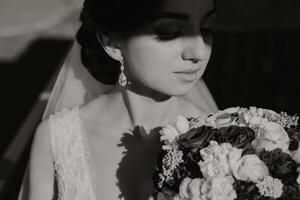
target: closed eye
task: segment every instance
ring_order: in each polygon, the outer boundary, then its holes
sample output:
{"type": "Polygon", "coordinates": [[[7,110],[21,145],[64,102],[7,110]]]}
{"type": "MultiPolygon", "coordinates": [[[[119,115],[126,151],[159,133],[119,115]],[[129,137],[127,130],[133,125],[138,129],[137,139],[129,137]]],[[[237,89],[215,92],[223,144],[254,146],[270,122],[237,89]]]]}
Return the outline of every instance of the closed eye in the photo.
{"type": "Polygon", "coordinates": [[[177,38],[183,35],[183,26],[178,22],[170,20],[165,20],[158,23],[154,24],[153,29],[156,36],[156,39],[159,41],[169,41],[177,38]]]}
{"type": "Polygon", "coordinates": [[[177,32],[159,32],[155,34],[157,35],[156,38],[159,42],[160,41],[168,41],[173,40],[181,36],[183,34],[179,31],[175,31],[177,32]]]}

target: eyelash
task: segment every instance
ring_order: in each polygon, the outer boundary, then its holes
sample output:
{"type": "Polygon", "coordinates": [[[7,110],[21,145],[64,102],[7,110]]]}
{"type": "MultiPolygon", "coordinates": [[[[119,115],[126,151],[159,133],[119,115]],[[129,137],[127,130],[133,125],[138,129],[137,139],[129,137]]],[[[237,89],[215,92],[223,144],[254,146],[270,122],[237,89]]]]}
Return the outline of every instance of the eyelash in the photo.
{"type": "MultiPolygon", "coordinates": [[[[167,42],[175,39],[181,36],[182,35],[181,31],[172,32],[162,31],[157,31],[156,36],[157,34],[156,39],[161,42],[167,42]]],[[[201,34],[206,43],[210,43],[211,41],[210,42],[212,34],[212,33],[210,29],[202,28],[201,29],[201,34]]]]}
{"type": "Polygon", "coordinates": [[[168,32],[170,33],[166,32],[162,33],[163,32],[157,33],[157,35],[156,39],[159,41],[165,42],[173,40],[177,38],[181,35],[181,32],[179,31],[177,32],[168,32]]]}

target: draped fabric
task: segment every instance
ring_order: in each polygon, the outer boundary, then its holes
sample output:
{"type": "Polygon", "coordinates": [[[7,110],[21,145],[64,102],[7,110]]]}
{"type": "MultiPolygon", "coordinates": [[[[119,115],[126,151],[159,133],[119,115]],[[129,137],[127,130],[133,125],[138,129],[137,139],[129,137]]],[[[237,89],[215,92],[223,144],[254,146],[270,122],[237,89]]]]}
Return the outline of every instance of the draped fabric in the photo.
{"type": "Polygon", "coordinates": [[[57,78],[53,88],[46,108],[44,114],[43,118],[47,117],[50,114],[54,114],[55,112],[63,110],[64,108],[68,108],[80,105],[98,96],[102,93],[109,91],[112,87],[111,85],[107,85],[97,81],[92,76],[82,64],[80,57],[80,45],[75,41],[73,47],[68,57],[63,65],[57,78]]]}

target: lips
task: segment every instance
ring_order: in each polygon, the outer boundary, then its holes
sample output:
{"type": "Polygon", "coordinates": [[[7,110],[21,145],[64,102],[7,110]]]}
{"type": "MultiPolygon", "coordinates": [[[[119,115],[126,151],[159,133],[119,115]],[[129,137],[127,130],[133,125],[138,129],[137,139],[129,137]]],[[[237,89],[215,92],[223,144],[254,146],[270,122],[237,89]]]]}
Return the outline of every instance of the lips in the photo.
{"type": "Polygon", "coordinates": [[[198,73],[200,70],[200,68],[196,68],[198,69],[190,69],[179,71],[175,71],[174,74],[178,75],[176,76],[183,80],[186,81],[191,82],[197,79],[198,77],[198,73]]]}
{"type": "Polygon", "coordinates": [[[191,69],[191,70],[177,71],[176,71],[173,73],[177,73],[190,74],[197,73],[200,69],[191,69]]]}
{"type": "Polygon", "coordinates": [[[176,71],[173,73],[180,74],[193,74],[198,72],[199,70],[200,72],[200,68],[195,68],[197,69],[188,69],[180,71],[176,71]]]}

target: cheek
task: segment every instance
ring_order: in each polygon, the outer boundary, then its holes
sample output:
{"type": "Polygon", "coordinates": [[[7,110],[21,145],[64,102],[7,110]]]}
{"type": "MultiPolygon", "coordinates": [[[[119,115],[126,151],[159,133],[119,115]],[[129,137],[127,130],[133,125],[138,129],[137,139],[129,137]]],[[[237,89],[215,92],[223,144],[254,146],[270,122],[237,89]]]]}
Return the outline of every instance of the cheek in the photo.
{"type": "Polygon", "coordinates": [[[178,47],[173,43],[168,44],[159,42],[152,38],[148,36],[140,37],[128,42],[128,47],[126,50],[126,57],[129,67],[130,73],[134,79],[145,79],[152,82],[156,81],[161,76],[166,76],[174,71],[176,65],[176,61],[180,55],[180,51],[178,47]]]}
{"type": "MultiPolygon", "coordinates": [[[[125,51],[123,53],[125,57],[127,63],[128,73],[132,81],[139,80],[136,82],[141,82],[146,86],[162,93],[176,96],[184,94],[191,90],[196,81],[192,82],[185,82],[179,79],[173,72],[177,70],[186,64],[183,61],[181,56],[182,54],[182,44],[180,41],[174,42],[160,42],[156,41],[153,37],[147,36],[139,36],[127,42],[125,51]]],[[[203,64],[201,72],[201,77],[203,73],[208,60],[203,64]]],[[[210,52],[210,47],[206,50],[210,52]]]]}

